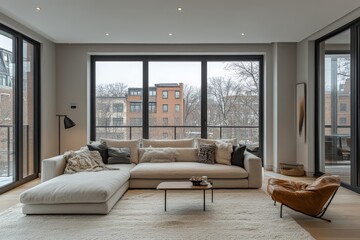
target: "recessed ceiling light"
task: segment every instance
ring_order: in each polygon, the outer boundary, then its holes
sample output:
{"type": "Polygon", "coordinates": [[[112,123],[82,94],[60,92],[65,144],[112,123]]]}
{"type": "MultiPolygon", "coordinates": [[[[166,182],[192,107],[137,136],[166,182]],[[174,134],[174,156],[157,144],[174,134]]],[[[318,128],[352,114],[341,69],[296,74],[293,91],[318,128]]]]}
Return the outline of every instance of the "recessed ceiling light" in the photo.
{"type": "Polygon", "coordinates": [[[111,34],[107,33],[104,35],[108,36],[111,34]]]}
{"type": "Polygon", "coordinates": [[[42,9],[40,7],[36,7],[36,10],[40,11],[42,9]]]}
{"type": "Polygon", "coordinates": [[[171,36],[174,34],[172,33],[167,34],[170,36],[171,36]]]}
{"type": "Polygon", "coordinates": [[[242,36],[246,35],[244,34],[246,33],[241,33],[242,36]]]}
{"type": "Polygon", "coordinates": [[[182,11],[182,7],[178,7],[177,9],[178,11],[182,11]]]}

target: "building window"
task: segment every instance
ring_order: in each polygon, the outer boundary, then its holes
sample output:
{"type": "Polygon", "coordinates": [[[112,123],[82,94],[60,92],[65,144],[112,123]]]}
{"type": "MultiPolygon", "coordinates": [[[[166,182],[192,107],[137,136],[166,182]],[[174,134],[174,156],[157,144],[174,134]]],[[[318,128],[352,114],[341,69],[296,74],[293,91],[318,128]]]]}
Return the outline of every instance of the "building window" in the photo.
{"type": "Polygon", "coordinates": [[[142,118],[131,118],[130,121],[130,125],[133,126],[141,126],[142,124],[142,118]]]}
{"type": "Polygon", "coordinates": [[[123,103],[114,103],[113,106],[113,112],[115,113],[119,113],[123,112],[123,103]]]}
{"type": "Polygon", "coordinates": [[[123,126],[124,124],[124,119],[122,118],[113,118],[113,126],[123,126]]]}
{"type": "Polygon", "coordinates": [[[168,126],[168,118],[163,118],[163,126],[168,126]]]}
{"type": "Polygon", "coordinates": [[[341,117],[340,120],[340,124],[344,124],[343,125],[347,123],[347,119],[343,117],[341,117]]]}
{"type": "Polygon", "coordinates": [[[162,92],[162,98],[164,99],[168,99],[168,92],[169,91],[165,90],[163,91],[162,92]]]}
{"type": "Polygon", "coordinates": [[[149,96],[156,96],[156,90],[149,90],[149,96]]]}
{"type": "Polygon", "coordinates": [[[175,98],[178,99],[180,98],[180,91],[176,90],[175,93],[175,98]]]}
{"type": "Polygon", "coordinates": [[[180,104],[175,104],[175,112],[180,112],[180,104]]]}
{"type": "Polygon", "coordinates": [[[130,112],[141,112],[141,108],[142,104],[141,102],[131,102],[130,105],[130,112]]]}
{"type": "Polygon", "coordinates": [[[134,96],[141,96],[142,94],[142,90],[140,89],[129,89],[129,95],[134,96]]]}
{"type": "Polygon", "coordinates": [[[162,107],[163,112],[168,112],[168,104],[163,104],[162,107]]]}
{"type": "Polygon", "coordinates": [[[346,103],[341,103],[340,106],[340,111],[342,112],[346,112],[347,111],[347,107],[346,103]]]}
{"type": "Polygon", "coordinates": [[[149,112],[152,113],[156,113],[156,102],[149,102],[149,112]]]}

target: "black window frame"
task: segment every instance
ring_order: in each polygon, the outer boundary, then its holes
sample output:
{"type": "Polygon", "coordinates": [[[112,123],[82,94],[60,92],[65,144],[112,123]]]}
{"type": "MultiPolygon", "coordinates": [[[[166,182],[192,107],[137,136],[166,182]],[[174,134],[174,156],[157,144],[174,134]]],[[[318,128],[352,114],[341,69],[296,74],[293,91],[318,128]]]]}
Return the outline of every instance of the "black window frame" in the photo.
{"type": "Polygon", "coordinates": [[[14,103],[13,103],[15,119],[14,124],[15,131],[14,132],[15,145],[14,160],[14,181],[10,183],[0,187],[0,194],[1,194],[23,184],[37,178],[40,172],[41,164],[40,165],[41,125],[41,97],[40,85],[41,79],[40,70],[41,61],[40,56],[41,46],[39,42],[1,23],[0,24],[0,30],[12,36],[13,40],[14,57],[13,61],[15,66],[15,80],[14,103]],[[24,160],[23,153],[24,155],[23,144],[24,141],[23,116],[23,47],[24,41],[32,45],[33,47],[33,79],[33,123],[34,127],[32,135],[33,135],[33,153],[34,173],[23,178],[23,164],[24,160]]]}
{"type": "Polygon", "coordinates": [[[263,148],[264,136],[263,128],[264,120],[264,54],[259,54],[257,55],[91,55],[90,58],[90,125],[90,140],[94,141],[96,138],[96,106],[95,101],[96,91],[96,72],[95,68],[98,61],[129,61],[142,62],[143,66],[143,91],[142,93],[143,105],[142,109],[143,113],[142,117],[143,121],[142,127],[144,140],[149,138],[149,113],[148,109],[149,95],[149,62],[157,61],[161,62],[165,61],[182,62],[193,62],[197,61],[201,63],[201,117],[200,121],[201,125],[201,138],[207,138],[207,63],[215,61],[255,61],[259,62],[259,123],[258,127],[259,131],[259,149],[258,156],[262,158],[262,162],[264,162],[263,148]]]}

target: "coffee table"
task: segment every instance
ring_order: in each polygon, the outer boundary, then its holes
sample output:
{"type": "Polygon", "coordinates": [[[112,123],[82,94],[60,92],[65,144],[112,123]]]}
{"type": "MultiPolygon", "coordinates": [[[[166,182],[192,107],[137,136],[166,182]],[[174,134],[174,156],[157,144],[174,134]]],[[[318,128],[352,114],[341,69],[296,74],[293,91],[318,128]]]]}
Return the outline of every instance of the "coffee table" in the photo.
{"type": "Polygon", "coordinates": [[[188,181],[189,182],[184,181],[182,182],[164,182],[160,183],[157,187],[157,190],[164,190],[165,196],[165,212],[167,209],[167,191],[170,190],[203,190],[203,209],[205,212],[205,191],[211,189],[212,203],[213,201],[213,188],[212,183],[208,183],[207,185],[201,186],[193,186],[192,182],[188,181]]]}

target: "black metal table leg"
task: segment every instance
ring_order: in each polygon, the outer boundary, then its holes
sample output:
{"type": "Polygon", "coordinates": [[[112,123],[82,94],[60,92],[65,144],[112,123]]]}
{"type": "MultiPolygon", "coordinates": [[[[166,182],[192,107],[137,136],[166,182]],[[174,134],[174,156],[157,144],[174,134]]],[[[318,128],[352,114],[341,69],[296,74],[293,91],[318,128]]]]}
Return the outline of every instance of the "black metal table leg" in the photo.
{"type": "Polygon", "coordinates": [[[165,201],[165,213],[167,209],[166,203],[167,201],[167,190],[165,190],[165,199],[164,197],[165,201]]]}
{"type": "Polygon", "coordinates": [[[204,188],[203,193],[203,209],[205,212],[205,191],[206,191],[204,188]]]}
{"type": "Polygon", "coordinates": [[[212,204],[213,202],[213,187],[211,190],[212,204]]]}

